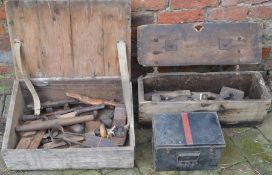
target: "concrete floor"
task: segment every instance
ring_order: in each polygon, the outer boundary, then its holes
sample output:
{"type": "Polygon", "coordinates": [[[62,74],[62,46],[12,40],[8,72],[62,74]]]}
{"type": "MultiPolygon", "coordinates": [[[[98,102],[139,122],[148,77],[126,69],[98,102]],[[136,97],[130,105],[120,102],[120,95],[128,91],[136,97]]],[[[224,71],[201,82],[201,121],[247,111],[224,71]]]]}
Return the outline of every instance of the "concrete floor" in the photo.
{"type": "MultiPolygon", "coordinates": [[[[164,172],[156,173],[152,168],[152,160],[151,139],[152,133],[151,129],[146,129],[136,128],[136,143],[135,164],[135,168],[122,170],[76,170],[54,171],[10,171],[6,169],[2,160],[0,160],[0,175],[77,175],[151,175],[155,174],[170,175],[234,175],[272,175],[272,112],[266,118],[263,124],[254,128],[225,128],[224,131],[226,143],[227,145],[219,166],[217,170],[211,171],[175,172],[164,172]]],[[[10,97],[8,94],[0,97],[0,141],[1,143],[4,130],[4,124],[10,97]]]]}

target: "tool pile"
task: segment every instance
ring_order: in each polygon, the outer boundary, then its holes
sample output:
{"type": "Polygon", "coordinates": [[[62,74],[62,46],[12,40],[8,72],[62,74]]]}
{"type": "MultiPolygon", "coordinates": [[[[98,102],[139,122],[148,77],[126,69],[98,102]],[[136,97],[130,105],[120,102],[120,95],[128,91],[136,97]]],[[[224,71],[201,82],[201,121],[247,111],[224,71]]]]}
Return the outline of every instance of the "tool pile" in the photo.
{"type": "MultiPolygon", "coordinates": [[[[87,148],[94,147],[105,147],[122,146],[125,144],[129,125],[127,124],[127,117],[125,105],[112,101],[93,98],[72,93],[67,93],[65,94],[73,100],[66,100],[50,102],[45,102],[41,104],[42,109],[40,115],[24,115],[20,117],[20,124],[15,128],[20,137],[20,139],[17,145],[16,149],[34,149],[41,148],[45,149],[60,148],[73,148],[78,147],[82,148],[87,147],[87,148]]],[[[30,104],[26,106],[33,114],[34,105],[30,104]]]]}
{"type": "Polygon", "coordinates": [[[150,101],[156,102],[163,101],[169,101],[173,102],[182,101],[194,100],[192,101],[209,100],[243,100],[244,98],[244,91],[241,91],[241,90],[223,86],[221,89],[220,94],[215,93],[211,92],[192,92],[189,90],[166,91],[155,91],[149,92],[144,95],[145,100],[150,101]]]}

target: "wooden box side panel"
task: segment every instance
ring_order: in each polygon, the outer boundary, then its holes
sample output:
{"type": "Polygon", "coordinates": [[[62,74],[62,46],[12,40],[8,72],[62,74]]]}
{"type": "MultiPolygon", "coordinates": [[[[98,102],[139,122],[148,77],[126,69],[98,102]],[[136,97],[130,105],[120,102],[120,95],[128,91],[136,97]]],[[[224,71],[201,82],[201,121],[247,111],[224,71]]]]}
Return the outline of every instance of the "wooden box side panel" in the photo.
{"type": "Polygon", "coordinates": [[[201,112],[205,111],[210,112],[218,112],[219,118],[221,123],[226,124],[258,124],[263,121],[263,120],[266,115],[271,103],[269,100],[264,101],[218,101],[196,102],[191,101],[185,102],[147,102],[149,101],[144,102],[140,102],[139,107],[139,121],[142,123],[151,123],[152,117],[158,114],[168,113],[173,114],[184,112],[201,112]]]}
{"type": "Polygon", "coordinates": [[[134,147],[118,147],[116,148],[78,148],[62,149],[24,150],[11,150],[9,149],[2,152],[3,157],[8,168],[12,170],[43,170],[66,169],[89,169],[112,168],[132,168],[134,165],[134,147]]]}
{"type": "MultiPolygon", "coordinates": [[[[73,79],[69,78],[64,80],[56,79],[49,79],[41,80],[43,79],[33,80],[33,83],[42,102],[47,101],[55,101],[57,100],[72,99],[66,96],[66,92],[76,93],[87,96],[95,98],[100,98],[110,100],[114,99],[119,102],[123,102],[122,88],[120,78],[99,78],[73,79]]],[[[20,82],[25,99],[27,104],[32,103],[32,99],[31,95],[24,82],[20,82]]]]}
{"type": "MultiPolygon", "coordinates": [[[[12,50],[14,51],[14,39],[18,39],[22,41],[22,45],[21,52],[23,63],[31,77],[83,77],[106,76],[120,76],[116,44],[118,40],[122,40],[126,42],[128,50],[128,63],[130,63],[130,45],[131,41],[130,16],[130,0],[85,0],[71,1],[67,0],[59,1],[55,0],[51,1],[43,0],[38,1],[34,0],[8,0],[6,3],[6,9],[12,50]]],[[[14,60],[17,77],[21,77],[16,64],[14,60]]]]}
{"type": "Polygon", "coordinates": [[[24,107],[25,105],[21,89],[19,83],[19,81],[15,80],[13,86],[12,94],[11,98],[10,103],[8,114],[5,131],[3,139],[2,150],[4,150],[15,147],[19,139],[15,131],[15,127],[17,126],[19,121],[19,117],[23,114],[24,107]]]}

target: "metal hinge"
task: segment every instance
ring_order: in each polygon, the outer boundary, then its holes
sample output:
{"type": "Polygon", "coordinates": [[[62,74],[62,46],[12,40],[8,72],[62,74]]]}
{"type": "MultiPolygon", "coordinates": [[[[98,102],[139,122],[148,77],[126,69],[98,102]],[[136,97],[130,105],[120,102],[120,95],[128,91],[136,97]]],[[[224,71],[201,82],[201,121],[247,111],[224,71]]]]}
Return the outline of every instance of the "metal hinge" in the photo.
{"type": "Polygon", "coordinates": [[[153,74],[155,74],[155,75],[159,73],[158,68],[159,67],[153,67],[153,74]]]}

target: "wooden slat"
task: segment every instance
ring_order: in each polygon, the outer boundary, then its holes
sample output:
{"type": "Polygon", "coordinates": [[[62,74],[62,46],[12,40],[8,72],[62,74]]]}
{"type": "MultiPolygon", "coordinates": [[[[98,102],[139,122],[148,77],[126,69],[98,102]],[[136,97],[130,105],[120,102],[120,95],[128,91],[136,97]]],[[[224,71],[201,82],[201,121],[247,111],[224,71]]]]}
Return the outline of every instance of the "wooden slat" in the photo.
{"type": "Polygon", "coordinates": [[[100,75],[98,76],[104,75],[104,66],[103,43],[103,32],[102,19],[97,16],[103,16],[101,7],[98,7],[94,2],[86,1],[77,2],[77,1],[70,1],[71,10],[70,8],[71,17],[72,37],[73,53],[75,65],[75,69],[78,70],[78,75],[82,76],[87,75],[91,76],[100,75]]]}
{"type": "Polygon", "coordinates": [[[261,50],[258,45],[261,41],[260,29],[261,29],[260,25],[256,23],[229,23],[227,24],[202,24],[202,29],[198,31],[193,24],[163,25],[152,25],[140,26],[138,29],[138,59],[139,63],[145,66],[174,66],[197,65],[226,65],[249,64],[256,64],[261,62],[261,50]]]}
{"type": "Polygon", "coordinates": [[[267,115],[267,111],[271,105],[269,100],[260,101],[262,100],[255,100],[249,101],[244,101],[222,101],[196,102],[192,101],[170,102],[140,102],[139,107],[139,114],[140,112],[139,121],[142,123],[151,123],[152,117],[156,116],[156,115],[165,113],[170,114],[174,114],[182,112],[218,112],[219,118],[222,123],[230,125],[243,123],[248,124],[258,124],[263,121],[264,117],[267,115]],[[224,111],[220,111],[222,107],[224,107],[224,111]]]}
{"type": "Polygon", "coordinates": [[[134,165],[134,146],[128,146],[124,147],[85,148],[80,148],[58,149],[40,149],[34,150],[12,149],[2,151],[3,160],[4,159],[8,169],[13,170],[37,170],[70,169],[91,169],[114,168],[132,168],[134,165]]]}
{"type": "Polygon", "coordinates": [[[24,62],[28,64],[24,64],[25,69],[26,67],[26,72],[28,72],[28,70],[32,70],[29,72],[30,76],[35,72],[39,73],[43,71],[40,70],[44,68],[41,65],[41,55],[40,38],[36,36],[40,36],[39,17],[39,11],[37,3],[28,3],[30,4],[20,2],[20,8],[22,8],[23,14],[22,13],[23,16],[21,26],[22,29],[23,31],[24,29],[22,45],[21,47],[23,48],[22,50],[28,49],[28,51],[24,53],[24,62]],[[26,22],[30,26],[32,26],[27,28],[22,27],[26,22]]]}
{"type": "Polygon", "coordinates": [[[130,23],[130,19],[128,18],[127,14],[130,13],[130,5],[124,3],[120,4],[116,1],[111,5],[107,4],[103,7],[103,14],[104,14],[102,18],[103,22],[103,26],[104,36],[103,35],[104,43],[104,58],[105,74],[108,75],[114,75],[119,74],[119,72],[118,57],[116,44],[118,40],[122,40],[123,41],[127,44],[128,50],[129,55],[127,59],[130,61],[130,36],[127,35],[130,33],[130,25],[123,25],[130,23]],[[117,8],[112,8],[112,5],[116,7],[117,8]]]}
{"type": "MultiPolygon", "coordinates": [[[[127,0],[86,0],[72,1],[66,0],[62,1],[52,0],[54,1],[40,0],[7,0],[6,7],[11,44],[13,48],[13,40],[18,39],[23,42],[22,53],[23,64],[27,66],[31,78],[62,77],[82,77],[105,76],[120,76],[117,53],[116,42],[123,39],[127,44],[130,52],[130,2],[127,0]]],[[[15,66],[17,78],[21,78],[20,74],[15,66]]],[[[127,60],[130,64],[130,53],[127,60]]]]}
{"type": "Polygon", "coordinates": [[[42,55],[41,60],[42,58],[43,73],[42,77],[61,76],[70,76],[74,75],[73,62],[71,43],[71,33],[70,16],[69,3],[66,1],[38,1],[40,30],[40,46],[42,50],[42,55]]]}
{"type": "Polygon", "coordinates": [[[18,142],[18,136],[15,131],[15,127],[18,125],[19,121],[19,117],[23,114],[24,106],[25,104],[24,103],[22,94],[21,89],[19,85],[19,81],[15,80],[13,86],[12,96],[11,97],[9,110],[7,118],[6,126],[4,135],[3,139],[2,150],[11,148],[15,148],[18,142]]]}

